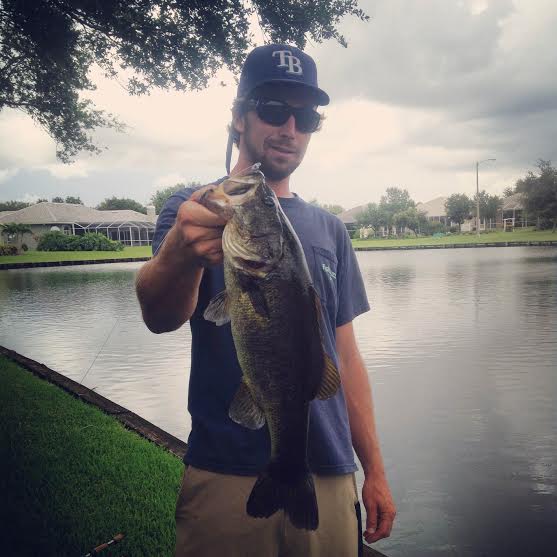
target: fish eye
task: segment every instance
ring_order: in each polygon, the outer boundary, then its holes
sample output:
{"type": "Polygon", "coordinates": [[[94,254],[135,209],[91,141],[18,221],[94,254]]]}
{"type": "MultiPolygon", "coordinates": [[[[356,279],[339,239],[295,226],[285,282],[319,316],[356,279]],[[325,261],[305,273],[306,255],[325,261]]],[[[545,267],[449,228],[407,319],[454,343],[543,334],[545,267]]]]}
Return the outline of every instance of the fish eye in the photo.
{"type": "Polygon", "coordinates": [[[253,184],[240,184],[234,183],[224,186],[224,190],[227,195],[231,195],[233,196],[238,195],[242,195],[248,192],[251,188],[253,184]]]}

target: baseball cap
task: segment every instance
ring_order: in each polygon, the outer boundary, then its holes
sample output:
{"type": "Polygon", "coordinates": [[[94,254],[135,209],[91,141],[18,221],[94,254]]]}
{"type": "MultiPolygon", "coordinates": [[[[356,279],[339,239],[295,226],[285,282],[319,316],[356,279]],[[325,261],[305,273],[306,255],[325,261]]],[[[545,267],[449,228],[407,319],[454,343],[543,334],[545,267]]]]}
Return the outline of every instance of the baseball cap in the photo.
{"type": "Polygon", "coordinates": [[[329,104],[329,97],[323,90],[318,87],[317,78],[317,69],[314,60],[308,55],[296,47],[283,44],[270,44],[254,48],[247,57],[243,66],[237,93],[237,97],[246,97],[258,86],[271,83],[284,83],[309,88],[315,93],[317,104],[323,106],[329,104]]]}
{"type": "MultiPolygon", "coordinates": [[[[317,104],[323,106],[328,105],[330,101],[329,96],[323,90],[318,87],[316,65],[313,59],[297,47],[284,44],[270,44],[254,48],[248,55],[243,65],[237,92],[237,98],[247,97],[258,87],[265,84],[280,83],[309,89],[314,92],[317,104]]],[[[225,166],[228,174],[230,174],[230,163],[232,151],[233,139],[232,132],[230,132],[227,145],[225,166]]]]}

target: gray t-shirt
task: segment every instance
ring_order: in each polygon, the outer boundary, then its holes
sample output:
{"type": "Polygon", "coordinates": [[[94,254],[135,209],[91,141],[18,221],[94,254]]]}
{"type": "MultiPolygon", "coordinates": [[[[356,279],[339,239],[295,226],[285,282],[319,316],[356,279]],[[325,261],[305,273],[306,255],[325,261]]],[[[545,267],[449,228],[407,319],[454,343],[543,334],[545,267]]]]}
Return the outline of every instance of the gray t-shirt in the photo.
{"type": "MultiPolygon", "coordinates": [[[[223,267],[205,269],[200,288],[197,307],[190,320],[192,336],[192,356],[189,386],[188,407],[192,420],[192,428],[188,441],[188,450],[183,462],[199,468],[222,473],[246,475],[256,475],[266,467],[270,453],[270,442],[267,427],[254,431],[233,422],[228,416],[229,406],[240,383],[242,373],[238,363],[229,325],[218,327],[203,318],[203,313],[212,298],[224,289],[223,267]]],[[[314,284],[322,305],[324,322],[323,339],[326,351],[338,365],[335,343],[336,328],[350,322],[358,315],[370,309],[355,254],[345,227],[337,217],[296,197],[279,199],[281,206],[300,239],[314,284]]],[[[308,461],[311,471],[318,474],[346,474],[356,470],[344,394],[341,388],[335,396],[327,400],[315,400],[311,402],[308,441],[308,461]]],[[[153,253],[157,252],[162,241],[174,223],[180,205],[190,197],[194,190],[188,187],[169,197],[159,217],[153,242],[153,253]]]]}

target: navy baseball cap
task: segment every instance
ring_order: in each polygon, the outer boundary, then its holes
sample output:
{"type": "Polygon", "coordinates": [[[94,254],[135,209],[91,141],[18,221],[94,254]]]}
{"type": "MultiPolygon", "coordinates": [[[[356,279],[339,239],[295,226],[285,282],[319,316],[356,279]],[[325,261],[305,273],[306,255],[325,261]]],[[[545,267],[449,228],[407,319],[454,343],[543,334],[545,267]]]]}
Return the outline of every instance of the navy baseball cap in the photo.
{"type": "Polygon", "coordinates": [[[264,84],[283,83],[309,88],[315,93],[317,104],[323,106],[329,104],[330,98],[323,90],[318,87],[316,64],[311,57],[296,47],[283,44],[270,44],[254,48],[247,57],[243,66],[237,93],[237,97],[247,97],[256,88],[264,84]]]}

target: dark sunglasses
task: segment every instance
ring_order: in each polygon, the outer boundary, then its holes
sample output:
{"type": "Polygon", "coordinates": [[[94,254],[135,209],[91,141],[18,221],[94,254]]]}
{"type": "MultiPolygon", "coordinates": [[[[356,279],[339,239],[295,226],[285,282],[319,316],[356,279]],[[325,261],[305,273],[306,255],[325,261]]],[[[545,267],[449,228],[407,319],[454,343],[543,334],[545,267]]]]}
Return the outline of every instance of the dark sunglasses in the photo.
{"type": "Polygon", "coordinates": [[[294,107],[282,101],[269,99],[249,99],[246,104],[248,110],[255,110],[259,118],[266,123],[273,126],[283,126],[293,114],[294,115],[296,128],[300,133],[313,133],[318,129],[321,117],[317,111],[310,107],[294,107]]]}

